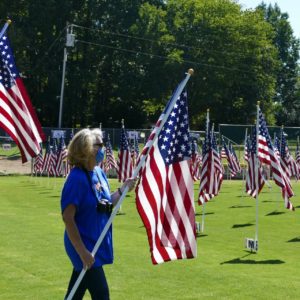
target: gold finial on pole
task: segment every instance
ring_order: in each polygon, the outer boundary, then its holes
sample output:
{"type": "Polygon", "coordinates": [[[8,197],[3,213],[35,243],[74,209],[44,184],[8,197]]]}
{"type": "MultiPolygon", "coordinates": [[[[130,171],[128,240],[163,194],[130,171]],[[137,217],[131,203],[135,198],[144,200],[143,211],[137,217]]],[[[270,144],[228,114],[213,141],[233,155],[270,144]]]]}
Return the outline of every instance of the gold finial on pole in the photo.
{"type": "Polygon", "coordinates": [[[207,112],[208,113],[209,113],[210,109],[208,107],[207,112]]]}
{"type": "Polygon", "coordinates": [[[189,68],[187,73],[191,75],[195,74],[194,73],[194,69],[190,68],[190,70],[189,68]]]}
{"type": "Polygon", "coordinates": [[[257,101],[257,106],[260,106],[260,101],[257,101]]]}
{"type": "Polygon", "coordinates": [[[9,26],[12,22],[9,18],[6,22],[9,26]]]}

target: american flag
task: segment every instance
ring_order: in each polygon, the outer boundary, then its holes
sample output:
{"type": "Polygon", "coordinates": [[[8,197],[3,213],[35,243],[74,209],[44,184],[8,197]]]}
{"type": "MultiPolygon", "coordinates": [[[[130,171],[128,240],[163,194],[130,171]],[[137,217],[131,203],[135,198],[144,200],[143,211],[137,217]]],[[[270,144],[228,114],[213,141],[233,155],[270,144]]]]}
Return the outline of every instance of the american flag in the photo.
{"type": "Polygon", "coordinates": [[[285,206],[287,209],[294,210],[292,203],[288,200],[294,195],[293,193],[289,178],[282,168],[279,160],[274,150],[268,130],[266,124],[265,120],[260,109],[258,107],[259,119],[259,124],[258,147],[258,156],[261,162],[271,166],[271,170],[273,175],[273,178],[276,184],[281,187],[282,193],[283,198],[285,202],[285,206]]]}
{"type": "Polygon", "coordinates": [[[221,156],[221,160],[222,158],[226,158],[227,160],[227,156],[226,151],[223,145],[221,148],[220,154],[221,156]]]}
{"type": "Polygon", "coordinates": [[[200,170],[202,162],[201,154],[199,153],[198,148],[197,141],[195,140],[194,139],[191,143],[191,158],[190,167],[192,176],[194,181],[196,181],[200,179],[200,170]]]}
{"type": "Polygon", "coordinates": [[[59,176],[61,176],[65,174],[65,170],[64,169],[66,165],[67,161],[67,149],[65,143],[65,141],[63,137],[61,137],[60,142],[58,148],[57,158],[56,165],[56,174],[59,176]]]}
{"type": "Polygon", "coordinates": [[[232,177],[236,176],[237,172],[241,171],[238,168],[236,162],[233,160],[235,160],[234,156],[230,151],[225,142],[223,137],[222,136],[222,141],[223,145],[222,149],[224,149],[226,157],[228,163],[228,167],[230,172],[231,177],[232,177]]]}
{"type": "Polygon", "coordinates": [[[248,152],[249,150],[248,151],[249,140],[249,136],[247,134],[247,129],[245,133],[244,148],[244,159],[247,163],[249,156],[248,152]]]}
{"type": "Polygon", "coordinates": [[[136,136],[135,136],[133,140],[132,141],[130,149],[131,147],[131,155],[133,169],[136,165],[136,164],[139,154],[139,149],[138,140],[136,136]]]}
{"type": "Polygon", "coordinates": [[[124,182],[128,177],[129,179],[132,175],[132,166],[131,153],[128,140],[125,129],[124,124],[122,126],[120,140],[120,146],[118,156],[118,161],[117,166],[118,164],[118,171],[117,169],[119,182],[124,182]]]}
{"type": "Polygon", "coordinates": [[[40,144],[44,138],[44,134],[28,95],[15,63],[13,53],[7,36],[4,34],[0,40],[0,127],[9,134],[19,147],[21,154],[23,163],[38,155],[41,149],[40,144]]]}
{"type": "Polygon", "coordinates": [[[143,150],[142,155],[149,152],[142,170],[139,184],[136,189],[137,208],[147,231],[153,265],[173,260],[196,257],[197,253],[195,222],[195,214],[193,194],[193,180],[189,168],[191,153],[189,142],[187,100],[187,95],[184,91],[178,99],[172,98],[157,122],[143,150]],[[172,100],[177,100],[170,114],[167,116],[164,115],[169,111],[169,104],[175,102],[172,100]],[[163,118],[167,118],[161,131],[159,131],[163,118]],[[158,139],[152,139],[158,134],[158,139]]]}
{"type": "Polygon", "coordinates": [[[256,129],[254,128],[251,144],[252,145],[248,144],[248,167],[246,175],[246,192],[251,196],[255,198],[257,194],[258,191],[258,195],[262,189],[264,185],[264,180],[262,175],[263,173],[262,167],[260,162],[257,158],[256,147],[257,140],[256,142],[256,129]],[[257,188],[256,177],[256,171],[254,170],[258,170],[258,186],[257,188]]]}
{"type": "Polygon", "coordinates": [[[291,174],[290,165],[288,152],[287,145],[283,130],[281,130],[280,137],[280,158],[281,167],[288,177],[289,179],[291,176],[291,174]]]}
{"type": "Polygon", "coordinates": [[[223,167],[221,163],[221,159],[217,149],[216,141],[214,131],[209,129],[209,121],[207,116],[206,132],[205,139],[203,144],[202,153],[202,165],[200,177],[200,185],[199,189],[198,202],[201,206],[204,202],[208,202],[212,198],[218,195],[221,185],[223,178],[223,167]]]}
{"type": "Polygon", "coordinates": [[[280,149],[281,165],[283,170],[285,171],[289,178],[290,178],[293,176],[297,179],[299,179],[299,169],[296,162],[290,153],[288,146],[283,129],[281,131],[281,142],[280,149]]]}
{"type": "Polygon", "coordinates": [[[47,144],[46,151],[44,158],[43,171],[44,173],[45,171],[48,175],[49,176],[54,176],[56,175],[56,171],[55,167],[56,163],[56,157],[53,153],[52,148],[50,142],[50,138],[47,144]]]}
{"type": "Polygon", "coordinates": [[[233,147],[231,143],[229,143],[229,148],[230,154],[232,158],[233,166],[234,171],[237,173],[241,172],[241,167],[239,161],[239,160],[233,147]]]}
{"type": "Polygon", "coordinates": [[[114,155],[111,143],[109,134],[107,135],[106,148],[105,153],[106,157],[104,165],[104,169],[106,173],[107,172],[112,169],[113,169],[117,170],[117,164],[114,155]]]}
{"type": "Polygon", "coordinates": [[[279,161],[280,161],[280,156],[281,158],[280,151],[280,143],[278,138],[275,133],[274,138],[274,147],[273,145],[274,152],[279,161]]]}
{"type": "Polygon", "coordinates": [[[295,154],[296,160],[297,163],[299,168],[300,168],[300,154],[299,147],[299,143],[297,140],[297,145],[295,154]]]}
{"type": "MultiPolygon", "coordinates": [[[[63,177],[67,177],[70,172],[72,167],[71,166],[68,160],[68,149],[66,149],[67,156],[65,160],[63,162],[63,177]]],[[[70,143],[74,136],[74,129],[72,129],[70,135],[69,143],[70,143]]]]}
{"type": "Polygon", "coordinates": [[[43,158],[42,147],[41,145],[41,150],[39,154],[35,158],[34,162],[34,166],[33,166],[35,174],[40,173],[42,173],[43,169],[43,158]]]}

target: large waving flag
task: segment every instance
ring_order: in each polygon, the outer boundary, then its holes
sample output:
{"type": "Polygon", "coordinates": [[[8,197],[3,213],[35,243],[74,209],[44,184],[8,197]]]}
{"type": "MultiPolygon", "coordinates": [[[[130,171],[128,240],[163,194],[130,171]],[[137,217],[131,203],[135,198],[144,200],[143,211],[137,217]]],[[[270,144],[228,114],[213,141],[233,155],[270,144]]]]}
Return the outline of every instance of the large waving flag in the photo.
{"type": "Polygon", "coordinates": [[[268,130],[266,124],[266,122],[260,109],[258,108],[259,125],[258,142],[258,157],[261,162],[271,166],[271,170],[273,175],[273,178],[276,184],[281,187],[283,197],[285,202],[285,206],[287,209],[294,210],[294,208],[292,204],[289,200],[294,194],[287,174],[282,168],[280,161],[277,155],[274,150],[268,130]]]}
{"type": "Polygon", "coordinates": [[[118,156],[118,176],[119,182],[124,182],[128,177],[129,179],[132,175],[132,169],[133,171],[132,164],[131,153],[127,136],[124,125],[124,122],[122,125],[121,131],[120,142],[120,146],[118,156]]]}
{"type": "Polygon", "coordinates": [[[186,92],[183,92],[179,99],[172,97],[156,124],[143,150],[142,155],[149,152],[140,176],[140,182],[136,189],[137,208],[147,231],[153,265],[173,260],[196,257],[197,253],[193,188],[193,179],[189,168],[191,153],[189,142],[187,98],[186,92]],[[173,99],[176,100],[175,105],[168,116],[164,116],[169,109],[170,103],[174,103],[173,99]],[[162,122],[166,117],[167,119],[159,134],[158,133],[162,122]],[[155,139],[157,132],[159,136],[155,139]]]}
{"type": "Polygon", "coordinates": [[[38,155],[41,150],[40,143],[42,143],[44,136],[42,129],[32,105],[18,70],[16,66],[12,50],[7,36],[4,34],[0,40],[0,127],[9,134],[19,147],[21,154],[23,163],[38,155]]]}

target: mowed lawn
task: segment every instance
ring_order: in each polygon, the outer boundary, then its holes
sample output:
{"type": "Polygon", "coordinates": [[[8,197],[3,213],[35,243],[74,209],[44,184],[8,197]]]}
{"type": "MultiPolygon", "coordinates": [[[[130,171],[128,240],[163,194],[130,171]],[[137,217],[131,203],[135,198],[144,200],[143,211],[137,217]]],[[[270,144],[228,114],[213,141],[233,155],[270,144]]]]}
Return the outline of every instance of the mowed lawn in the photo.
{"type": "MultiPolygon", "coordinates": [[[[272,183],[272,189],[265,187],[259,198],[259,253],[251,253],[244,248],[244,238],[255,238],[255,200],[245,195],[243,181],[224,181],[220,195],[208,203],[205,208],[205,231],[197,238],[198,250],[198,258],[171,262],[156,266],[152,266],[146,233],[136,209],[133,193],[128,194],[122,208],[122,214],[117,216],[114,222],[114,237],[115,263],[105,267],[112,300],[174,299],[300,299],[300,190],[299,183],[292,182],[296,195],[293,199],[296,212],[285,210],[279,189],[272,183]]],[[[63,248],[63,234],[64,228],[60,212],[60,193],[64,179],[33,178],[22,176],[0,177],[0,299],[6,300],[41,299],[63,299],[71,271],[71,266],[63,248]]],[[[202,207],[195,202],[197,221],[202,222],[202,207]]],[[[116,180],[111,180],[112,190],[119,186],[116,180]]],[[[195,200],[198,192],[198,183],[195,187],[195,200]]],[[[89,294],[83,299],[90,299],[89,294]]]]}

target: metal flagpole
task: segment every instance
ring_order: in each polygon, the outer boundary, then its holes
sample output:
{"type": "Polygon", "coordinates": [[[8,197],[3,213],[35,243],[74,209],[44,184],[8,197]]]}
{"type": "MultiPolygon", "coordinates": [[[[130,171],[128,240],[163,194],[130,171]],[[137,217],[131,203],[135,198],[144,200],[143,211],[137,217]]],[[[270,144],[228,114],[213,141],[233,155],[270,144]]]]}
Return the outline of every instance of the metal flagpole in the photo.
{"type": "Polygon", "coordinates": [[[258,153],[258,149],[259,123],[259,106],[260,102],[258,100],[257,104],[257,108],[256,127],[256,164],[255,173],[256,191],[256,227],[255,238],[255,242],[256,252],[258,249],[258,214],[259,208],[258,203],[259,205],[258,199],[258,195],[259,189],[258,184],[259,186],[258,180],[259,164],[258,153]]]}
{"type": "MultiPolygon", "coordinates": [[[[203,205],[202,213],[202,217],[201,232],[204,232],[205,218],[205,198],[204,196],[204,201],[202,207],[203,205]]],[[[206,135],[208,135],[209,129],[209,109],[207,109],[206,127],[206,135]]],[[[207,145],[206,146],[207,148],[207,145]]]]}
{"type": "Polygon", "coordinates": [[[73,25],[68,25],[66,31],[66,43],[64,49],[63,63],[62,78],[61,86],[60,99],[59,115],[58,128],[61,128],[62,122],[63,102],[64,93],[65,75],[67,58],[68,54],[67,51],[67,47],[74,47],[75,40],[75,36],[73,33],[73,25]],[[70,30],[69,32],[69,28],[70,26],[70,30]]]}
{"type": "MultiPolygon", "coordinates": [[[[182,92],[191,75],[194,73],[193,69],[189,69],[184,80],[179,84],[176,90],[171,99],[170,104],[157,130],[153,139],[149,144],[149,146],[146,155],[143,155],[140,160],[138,165],[135,169],[132,177],[135,178],[138,176],[140,170],[143,165],[154,142],[157,138],[169,115],[175,104],[175,103],[182,92]]],[[[111,215],[99,237],[93,249],[92,253],[93,257],[98,250],[108,230],[112,223],[112,222],[116,215],[128,191],[128,186],[126,186],[120,198],[111,215]]],[[[85,274],[86,269],[82,269],[80,274],[75,283],[66,300],[71,300],[73,297],[77,289],[85,274]]]]}
{"type": "MultiPolygon", "coordinates": [[[[241,200],[243,196],[244,196],[245,192],[244,188],[246,184],[246,176],[247,162],[245,160],[245,148],[247,145],[247,141],[248,129],[247,126],[245,131],[244,148],[244,155],[243,159],[245,163],[245,168],[242,168],[242,191],[241,200]]],[[[250,149],[247,149],[247,153],[249,150],[250,149]]]]}
{"type": "Polygon", "coordinates": [[[8,27],[11,23],[11,20],[7,20],[0,33],[0,40],[2,38],[6,31],[8,27]]]}

